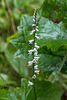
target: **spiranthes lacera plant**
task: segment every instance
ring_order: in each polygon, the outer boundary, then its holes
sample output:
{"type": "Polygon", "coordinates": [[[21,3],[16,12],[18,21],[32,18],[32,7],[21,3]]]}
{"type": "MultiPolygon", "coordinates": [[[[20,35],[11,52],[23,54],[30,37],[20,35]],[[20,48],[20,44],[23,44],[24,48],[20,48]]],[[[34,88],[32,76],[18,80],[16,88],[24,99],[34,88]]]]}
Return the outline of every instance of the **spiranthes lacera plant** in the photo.
{"type": "Polygon", "coordinates": [[[32,76],[33,82],[29,81],[28,86],[33,85],[34,88],[35,100],[37,100],[36,96],[35,85],[35,80],[37,76],[38,73],[39,75],[40,70],[38,68],[38,59],[39,59],[38,55],[38,51],[37,51],[39,47],[36,42],[36,38],[39,39],[39,38],[36,33],[38,31],[37,20],[37,10],[35,9],[33,17],[33,22],[34,22],[32,26],[33,28],[33,29],[30,34],[31,35],[33,35],[33,39],[31,40],[29,40],[29,44],[32,44],[33,48],[32,50],[28,50],[29,54],[32,54],[32,59],[33,57],[32,61],[30,61],[28,62],[28,66],[31,66],[32,64],[32,74],[33,72],[32,76]]]}

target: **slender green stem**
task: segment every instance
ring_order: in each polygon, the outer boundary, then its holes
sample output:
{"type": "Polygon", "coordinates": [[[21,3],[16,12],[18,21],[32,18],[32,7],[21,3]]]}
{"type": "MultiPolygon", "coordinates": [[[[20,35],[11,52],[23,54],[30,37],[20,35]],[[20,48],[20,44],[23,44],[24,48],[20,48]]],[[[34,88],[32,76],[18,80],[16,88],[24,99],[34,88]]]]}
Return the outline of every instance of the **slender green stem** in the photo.
{"type": "Polygon", "coordinates": [[[58,70],[56,75],[53,81],[51,82],[54,83],[56,79],[62,68],[66,60],[67,56],[67,50],[66,53],[64,57],[60,67],[59,70],[58,70]]]}
{"type": "MultiPolygon", "coordinates": [[[[36,92],[35,83],[35,79],[33,79],[33,84],[34,82],[33,88],[34,90],[35,100],[37,100],[36,92]]],[[[33,76],[34,74],[34,68],[35,64],[33,62],[32,72],[33,70],[33,76]]],[[[33,59],[34,57],[34,51],[33,53],[33,59]]]]}

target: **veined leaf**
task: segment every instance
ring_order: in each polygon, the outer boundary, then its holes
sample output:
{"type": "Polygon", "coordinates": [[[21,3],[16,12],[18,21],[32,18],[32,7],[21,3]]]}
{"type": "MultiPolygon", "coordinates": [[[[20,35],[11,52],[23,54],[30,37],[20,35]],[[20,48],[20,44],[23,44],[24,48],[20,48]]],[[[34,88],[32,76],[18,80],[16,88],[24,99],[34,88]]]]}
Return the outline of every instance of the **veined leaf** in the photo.
{"type": "MultiPolygon", "coordinates": [[[[66,32],[62,23],[57,24],[52,22],[53,21],[50,21],[47,19],[43,17],[40,17],[38,14],[38,26],[39,32],[37,33],[40,38],[37,42],[37,39],[36,41],[40,47],[46,46],[47,48],[52,50],[52,52],[54,52],[58,51],[59,48],[63,46],[66,47],[67,47],[67,32],[66,32]]],[[[33,20],[32,22],[33,18],[32,16],[24,16],[21,18],[21,22],[20,25],[18,29],[19,29],[19,36],[13,40],[11,40],[11,41],[15,47],[19,49],[20,50],[22,50],[22,53],[27,52],[28,54],[28,50],[31,49],[31,46],[28,41],[33,38],[29,35],[32,29],[33,20]]]]}
{"type": "MultiPolygon", "coordinates": [[[[65,56],[65,52],[67,45],[67,33],[64,27],[63,23],[59,23],[59,24],[54,23],[51,21],[43,17],[38,15],[38,26],[39,32],[37,32],[37,33],[40,38],[38,40],[36,39],[37,44],[40,46],[39,53],[42,49],[43,48],[44,48],[42,54],[46,54],[47,56],[44,56],[44,59],[40,61],[40,65],[41,63],[42,65],[39,66],[42,67],[43,64],[43,66],[44,71],[46,74],[46,69],[49,74],[50,73],[55,70],[56,70],[60,67],[64,54],[65,56]],[[61,51],[64,53],[60,54],[59,50],[62,47],[65,49],[61,51]],[[53,51],[52,52],[52,54],[49,54],[49,50],[53,51]],[[45,52],[45,48],[44,47],[48,48],[47,49],[47,53],[45,52]],[[58,56],[62,55],[62,58],[57,56],[60,55],[58,56]],[[48,60],[45,59],[45,57],[47,57],[48,60]],[[50,55],[55,54],[52,56],[50,55]],[[59,51],[59,55],[58,53],[59,51]],[[50,65],[50,69],[49,67],[50,65]],[[48,71],[49,69],[49,72],[48,71]]],[[[33,18],[32,16],[28,16],[24,15],[26,16],[22,16],[20,26],[18,27],[19,35],[18,37],[12,40],[11,39],[12,44],[19,50],[16,53],[16,57],[21,56],[25,56],[23,57],[29,58],[29,56],[27,57],[26,54],[28,54],[28,50],[32,49],[32,45],[29,44],[29,40],[30,40],[34,37],[30,36],[31,29],[32,31],[33,27],[32,29],[33,20],[32,22],[33,18]]]]}

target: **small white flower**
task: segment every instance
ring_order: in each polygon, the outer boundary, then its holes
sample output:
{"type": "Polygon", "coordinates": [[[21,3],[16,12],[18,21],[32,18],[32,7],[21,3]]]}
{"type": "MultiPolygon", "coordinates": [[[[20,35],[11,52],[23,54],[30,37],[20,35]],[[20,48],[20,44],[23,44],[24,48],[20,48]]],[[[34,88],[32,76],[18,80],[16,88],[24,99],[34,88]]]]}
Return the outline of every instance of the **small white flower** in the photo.
{"type": "Polygon", "coordinates": [[[36,54],[38,54],[37,50],[35,53],[34,51],[34,56],[39,56],[36,54]]]}
{"type": "Polygon", "coordinates": [[[38,26],[35,27],[38,28],[38,26]]]}
{"type": "Polygon", "coordinates": [[[41,57],[35,57],[33,58],[37,60],[36,61],[38,61],[38,59],[41,57]]]}
{"type": "Polygon", "coordinates": [[[35,70],[35,73],[38,74],[39,74],[40,70],[35,70]]]}
{"type": "Polygon", "coordinates": [[[37,46],[36,42],[35,44],[35,48],[38,49],[40,47],[38,46],[37,46]]]}
{"type": "Polygon", "coordinates": [[[37,29],[36,27],[36,31],[40,31],[37,29]]]}
{"type": "Polygon", "coordinates": [[[35,19],[32,20],[35,22],[35,19]]]}
{"type": "Polygon", "coordinates": [[[35,50],[28,50],[29,54],[32,54],[34,51],[35,50]]]}
{"type": "Polygon", "coordinates": [[[38,65],[36,65],[35,64],[34,69],[38,69],[38,65]]]}
{"type": "Polygon", "coordinates": [[[28,82],[28,86],[33,85],[33,83],[29,81],[28,82]]]}
{"type": "Polygon", "coordinates": [[[31,35],[36,31],[34,30],[32,30],[30,34],[31,35]]]}
{"type": "Polygon", "coordinates": [[[37,63],[36,59],[31,60],[34,62],[32,63],[37,63]]]}
{"type": "Polygon", "coordinates": [[[34,12],[33,19],[35,19],[35,14],[34,12]]]}
{"type": "Polygon", "coordinates": [[[36,26],[36,24],[32,24],[32,26],[36,26]]]}
{"type": "Polygon", "coordinates": [[[32,44],[34,40],[32,39],[33,40],[29,40],[29,43],[32,44]]]}
{"type": "Polygon", "coordinates": [[[37,50],[38,49],[34,48],[34,52],[37,52],[37,50]]]}
{"type": "Polygon", "coordinates": [[[29,61],[28,64],[28,66],[31,66],[33,63],[33,61],[29,61]]]}
{"type": "Polygon", "coordinates": [[[31,31],[30,35],[34,34],[32,33],[31,31]]]}
{"type": "Polygon", "coordinates": [[[35,36],[38,40],[39,38],[36,33],[35,36]]]}
{"type": "Polygon", "coordinates": [[[36,32],[34,31],[36,30],[32,30],[32,33],[36,32]]]}
{"type": "Polygon", "coordinates": [[[34,80],[36,77],[35,73],[32,77],[34,80]]]}

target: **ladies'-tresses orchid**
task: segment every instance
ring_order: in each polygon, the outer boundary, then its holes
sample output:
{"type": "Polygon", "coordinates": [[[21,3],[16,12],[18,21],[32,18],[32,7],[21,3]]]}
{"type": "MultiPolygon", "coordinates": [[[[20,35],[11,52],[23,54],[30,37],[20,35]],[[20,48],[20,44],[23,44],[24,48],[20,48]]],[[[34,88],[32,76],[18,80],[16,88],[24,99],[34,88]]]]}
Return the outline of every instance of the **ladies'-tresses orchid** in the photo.
{"type": "Polygon", "coordinates": [[[33,83],[29,81],[28,82],[28,86],[33,85],[33,83]]]}
{"type": "MultiPolygon", "coordinates": [[[[32,54],[33,59],[31,59],[33,60],[28,62],[28,66],[32,66],[33,76],[32,74],[32,79],[35,80],[37,76],[38,73],[39,75],[40,70],[38,68],[38,59],[41,57],[38,57],[38,51],[36,51],[40,48],[39,47],[35,41],[37,40],[35,39],[39,39],[39,38],[36,33],[36,32],[40,30],[38,30],[37,21],[37,11],[35,10],[33,18],[34,23],[32,25],[33,29],[30,34],[31,35],[33,35],[33,39],[31,40],[29,40],[29,44],[32,44],[33,45],[33,49],[32,50],[28,50],[29,54],[32,54]]],[[[33,85],[35,84],[33,83],[29,81],[29,82],[28,86],[33,85]]]]}
{"type": "Polygon", "coordinates": [[[29,44],[32,44],[34,40],[32,39],[33,40],[29,40],[29,44]]]}
{"type": "Polygon", "coordinates": [[[34,51],[35,50],[28,50],[29,54],[32,54],[34,51]]]}
{"type": "Polygon", "coordinates": [[[32,77],[34,80],[36,77],[35,73],[32,77]]]}
{"type": "Polygon", "coordinates": [[[30,35],[34,34],[35,30],[32,30],[30,34],[30,35]]]}
{"type": "Polygon", "coordinates": [[[34,69],[38,69],[38,65],[36,65],[35,64],[34,69]]]}
{"type": "Polygon", "coordinates": [[[40,47],[38,46],[37,46],[36,42],[35,44],[35,48],[38,49],[40,47]]]}

